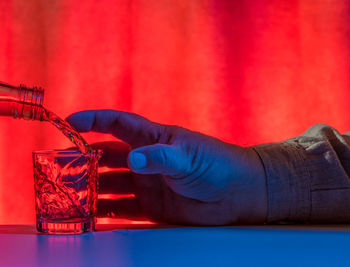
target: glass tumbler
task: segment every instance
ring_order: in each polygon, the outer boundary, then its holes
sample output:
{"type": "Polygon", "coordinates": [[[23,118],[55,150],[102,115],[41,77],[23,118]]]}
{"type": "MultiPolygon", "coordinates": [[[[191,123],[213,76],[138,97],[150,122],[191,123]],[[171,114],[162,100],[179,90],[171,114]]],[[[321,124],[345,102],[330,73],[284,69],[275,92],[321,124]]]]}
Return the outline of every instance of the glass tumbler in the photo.
{"type": "Polygon", "coordinates": [[[34,181],[36,210],[36,227],[39,232],[51,234],[76,234],[93,231],[95,224],[95,219],[97,204],[98,176],[98,161],[101,155],[101,151],[95,151],[91,153],[83,153],[77,150],[42,150],[33,152],[34,181]]]}

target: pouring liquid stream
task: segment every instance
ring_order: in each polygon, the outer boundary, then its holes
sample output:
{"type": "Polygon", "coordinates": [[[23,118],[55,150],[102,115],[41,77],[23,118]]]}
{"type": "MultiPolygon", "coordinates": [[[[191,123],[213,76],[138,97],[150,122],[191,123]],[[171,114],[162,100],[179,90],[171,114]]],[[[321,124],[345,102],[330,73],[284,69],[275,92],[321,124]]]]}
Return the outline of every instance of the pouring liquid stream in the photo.
{"type": "Polygon", "coordinates": [[[53,125],[65,135],[82,153],[91,153],[94,151],[91,147],[76,130],[74,130],[72,126],[54,113],[44,108],[43,111],[43,118],[44,120],[49,122],[53,125]]]}

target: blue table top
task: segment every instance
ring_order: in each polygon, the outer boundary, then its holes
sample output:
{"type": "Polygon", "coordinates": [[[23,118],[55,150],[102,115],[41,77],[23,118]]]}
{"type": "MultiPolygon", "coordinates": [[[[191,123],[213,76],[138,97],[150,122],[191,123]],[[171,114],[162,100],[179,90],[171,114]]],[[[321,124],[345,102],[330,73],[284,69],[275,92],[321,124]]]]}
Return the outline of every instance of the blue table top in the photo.
{"type": "Polygon", "coordinates": [[[350,225],[314,226],[256,226],[244,227],[240,226],[224,227],[197,227],[155,226],[142,229],[126,229],[104,230],[82,235],[66,235],[54,236],[38,234],[33,225],[1,225],[0,230],[0,266],[153,266],[275,266],[350,266],[350,225]]]}

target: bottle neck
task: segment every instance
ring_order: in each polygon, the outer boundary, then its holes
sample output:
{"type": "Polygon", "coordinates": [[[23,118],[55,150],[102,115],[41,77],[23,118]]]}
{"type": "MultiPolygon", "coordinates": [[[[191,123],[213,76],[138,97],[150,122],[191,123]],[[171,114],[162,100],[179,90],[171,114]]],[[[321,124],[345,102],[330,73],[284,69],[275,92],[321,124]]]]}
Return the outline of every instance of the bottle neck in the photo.
{"type": "Polygon", "coordinates": [[[44,112],[43,104],[44,92],[43,88],[34,87],[30,88],[23,85],[18,86],[18,87],[6,84],[0,82],[0,115],[7,116],[11,116],[15,118],[22,118],[28,120],[43,120],[44,112]]]}
{"type": "Polygon", "coordinates": [[[21,84],[18,88],[18,97],[19,101],[14,106],[13,112],[12,114],[14,118],[21,118],[31,120],[43,120],[43,116],[44,110],[43,105],[44,93],[44,89],[39,87],[35,87],[29,88],[21,84]]]}

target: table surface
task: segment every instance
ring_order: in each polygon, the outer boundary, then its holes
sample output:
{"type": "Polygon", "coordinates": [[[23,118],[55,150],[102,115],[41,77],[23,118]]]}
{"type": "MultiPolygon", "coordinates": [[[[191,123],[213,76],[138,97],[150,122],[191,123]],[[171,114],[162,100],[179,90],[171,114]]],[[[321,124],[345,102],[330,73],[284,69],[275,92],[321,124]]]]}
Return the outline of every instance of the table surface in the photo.
{"type": "Polygon", "coordinates": [[[99,227],[99,231],[81,235],[63,235],[55,236],[38,234],[33,225],[1,225],[0,230],[0,266],[153,266],[294,266],[350,266],[350,225],[331,225],[317,226],[313,225],[291,226],[251,226],[209,227],[154,226],[134,229],[118,226],[99,227]]]}

